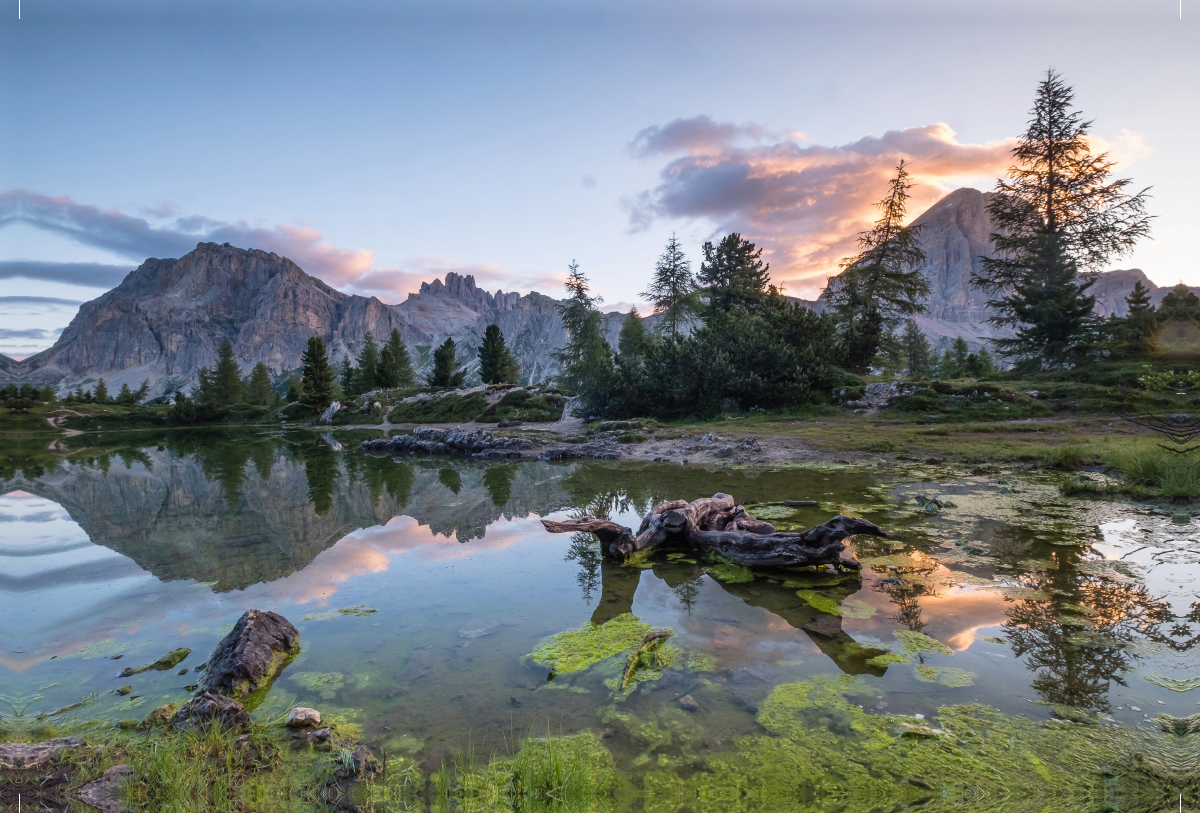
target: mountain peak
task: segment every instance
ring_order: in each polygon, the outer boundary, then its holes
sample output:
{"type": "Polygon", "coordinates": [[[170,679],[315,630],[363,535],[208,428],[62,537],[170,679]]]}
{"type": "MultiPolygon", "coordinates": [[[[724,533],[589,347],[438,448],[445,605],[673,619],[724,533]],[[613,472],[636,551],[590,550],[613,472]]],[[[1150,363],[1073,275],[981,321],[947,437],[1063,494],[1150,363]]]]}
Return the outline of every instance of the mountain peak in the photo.
{"type": "Polygon", "coordinates": [[[409,299],[425,295],[447,297],[457,300],[476,312],[481,313],[491,310],[511,310],[515,308],[520,298],[520,294],[516,292],[506,293],[498,289],[494,295],[478,288],[472,274],[464,276],[452,271],[446,274],[445,281],[436,279],[431,283],[423,281],[418,293],[409,295],[409,299]]]}

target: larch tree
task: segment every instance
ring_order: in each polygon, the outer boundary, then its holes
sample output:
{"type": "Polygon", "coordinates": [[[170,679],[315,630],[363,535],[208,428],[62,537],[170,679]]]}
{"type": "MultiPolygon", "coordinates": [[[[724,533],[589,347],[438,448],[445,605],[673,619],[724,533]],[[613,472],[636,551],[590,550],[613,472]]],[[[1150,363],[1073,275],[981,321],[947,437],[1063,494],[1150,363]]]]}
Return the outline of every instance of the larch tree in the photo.
{"type": "Polygon", "coordinates": [[[614,376],[613,355],[603,331],[602,316],[596,306],[604,300],[600,296],[592,296],[589,280],[580,270],[577,262],[571,261],[567,283],[568,298],[557,308],[568,335],[566,345],[555,356],[561,367],[557,379],[560,386],[578,394],[587,414],[601,414],[607,405],[614,376]]]}
{"type": "Polygon", "coordinates": [[[1076,354],[1093,321],[1094,298],[1086,292],[1092,283],[1091,275],[1112,259],[1126,254],[1149,232],[1150,218],[1144,209],[1148,189],[1129,195],[1130,179],[1111,179],[1114,163],[1106,153],[1093,154],[1088,136],[1091,125],[1073,105],[1074,92],[1052,68],[1039,84],[1027,131],[1019,138],[1006,178],[999,180],[987,210],[995,231],[990,236],[996,256],[981,258],[982,270],[974,275],[970,283],[993,297],[987,304],[997,312],[989,321],[996,326],[1014,328],[1015,337],[992,340],[1002,354],[1041,366],[1058,367],[1076,354]]]}
{"type": "Polygon", "coordinates": [[[928,340],[914,319],[910,319],[905,322],[900,339],[900,343],[907,376],[912,379],[930,375],[931,371],[931,363],[930,359],[931,349],[928,340]]]}
{"type": "Polygon", "coordinates": [[[851,370],[862,373],[868,370],[881,347],[900,323],[923,311],[931,288],[921,269],[926,259],[919,241],[920,226],[904,225],[912,183],[906,162],[901,160],[894,176],[888,183],[888,193],[877,205],[881,215],[872,228],[858,236],[860,252],[840,262],[841,273],[830,281],[821,297],[838,319],[842,336],[844,365],[851,370]]]}
{"type": "Polygon", "coordinates": [[[700,311],[702,300],[695,276],[692,272],[690,263],[673,233],[664,251],[657,261],[653,277],[643,296],[653,304],[654,312],[662,317],[658,329],[664,337],[677,342],[682,332],[688,328],[700,311]]]}

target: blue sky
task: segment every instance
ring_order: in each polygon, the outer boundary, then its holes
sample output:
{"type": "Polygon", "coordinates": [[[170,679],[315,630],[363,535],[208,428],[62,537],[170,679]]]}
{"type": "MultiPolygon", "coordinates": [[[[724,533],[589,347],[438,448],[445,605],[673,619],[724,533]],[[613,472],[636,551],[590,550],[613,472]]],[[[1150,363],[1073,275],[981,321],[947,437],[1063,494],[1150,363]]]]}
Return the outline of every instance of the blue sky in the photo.
{"type": "Polygon", "coordinates": [[[676,231],[696,264],[701,242],[737,228],[767,248],[775,274],[794,293],[813,296],[868,215],[889,167],[905,155],[917,172],[914,212],[959,185],[990,188],[1026,118],[1037,80],[1051,64],[1076,87],[1076,101],[1137,186],[1153,186],[1154,237],[1113,267],[1142,267],[1157,283],[1200,282],[1189,248],[1197,235],[1191,193],[1200,183],[1196,148],[1200,39],[1187,2],[1142,2],[885,3],[645,2],[240,3],[21,1],[3,2],[0,27],[0,352],[23,355],[49,345],[74,312],[72,302],[94,298],[147,256],[178,256],[203,238],[277,250],[339,288],[397,303],[423,280],[458,269],[488,287],[559,294],[566,265],[576,258],[610,305],[634,303],[668,235],[676,231]]]}

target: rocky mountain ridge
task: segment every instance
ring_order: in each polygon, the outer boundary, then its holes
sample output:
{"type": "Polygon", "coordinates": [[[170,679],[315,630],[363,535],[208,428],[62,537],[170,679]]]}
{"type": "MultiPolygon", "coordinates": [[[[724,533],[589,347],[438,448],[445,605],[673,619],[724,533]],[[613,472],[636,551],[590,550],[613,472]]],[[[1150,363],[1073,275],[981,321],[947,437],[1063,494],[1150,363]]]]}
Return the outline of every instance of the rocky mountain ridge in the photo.
{"type": "MultiPolygon", "coordinates": [[[[204,242],[180,259],[148,259],[108,293],[83,305],[52,348],[20,361],[0,355],[0,380],[54,386],[61,394],[78,386],[90,388],[103,376],[111,392],[126,384],[135,389],[149,379],[153,396],[191,386],[201,366],[213,366],[221,340],[228,338],[244,371],[261,361],[276,375],[297,369],[309,336],[324,337],[334,363],[358,353],[369,330],[379,339],[398,329],[409,347],[418,371],[429,364],[430,349],[451,336],[459,344],[460,361],[475,369],[475,351],[488,324],[498,324],[521,365],[525,382],[545,381],[557,371],[555,356],[568,339],[557,313],[558,301],[539,293],[488,292],[478,288],[473,277],[450,272],[444,279],[424,283],[402,303],[389,305],[376,298],[345,294],[309,275],[290,260],[273,253],[204,242]]],[[[923,227],[920,238],[927,257],[924,268],[933,292],[919,323],[936,347],[945,347],[961,335],[974,350],[1000,332],[988,324],[987,296],[970,285],[971,274],[980,270],[980,257],[990,250],[991,225],[985,209],[991,193],[959,188],[914,220],[923,227]]],[[[1159,302],[1170,288],[1156,286],[1137,268],[1099,274],[1092,289],[1100,316],[1126,313],[1124,298],[1139,279],[1159,302]]],[[[614,346],[624,317],[616,312],[605,314],[605,331],[614,346]]]]}

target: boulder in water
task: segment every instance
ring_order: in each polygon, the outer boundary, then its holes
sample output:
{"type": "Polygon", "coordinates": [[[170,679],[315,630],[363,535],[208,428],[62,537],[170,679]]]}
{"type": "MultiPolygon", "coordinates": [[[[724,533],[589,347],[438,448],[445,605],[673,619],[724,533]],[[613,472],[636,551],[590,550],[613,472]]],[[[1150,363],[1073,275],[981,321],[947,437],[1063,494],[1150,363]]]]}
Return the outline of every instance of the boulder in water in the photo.
{"type": "Polygon", "coordinates": [[[211,692],[237,698],[246,696],[271,682],[290,658],[299,652],[299,633],[291,623],[277,613],[251,609],[245,612],[228,635],[219,642],[208,661],[200,689],[205,692],[211,692]]]}

